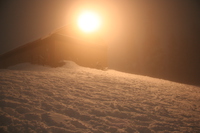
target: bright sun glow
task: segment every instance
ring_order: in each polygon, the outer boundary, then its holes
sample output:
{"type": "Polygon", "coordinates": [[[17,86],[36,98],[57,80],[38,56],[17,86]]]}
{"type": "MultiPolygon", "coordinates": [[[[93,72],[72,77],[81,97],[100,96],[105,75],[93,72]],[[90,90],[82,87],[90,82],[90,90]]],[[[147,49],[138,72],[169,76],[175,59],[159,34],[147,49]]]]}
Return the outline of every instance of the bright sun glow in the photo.
{"type": "Polygon", "coordinates": [[[97,30],[99,27],[100,29],[101,22],[100,17],[96,14],[92,12],[86,11],[87,12],[83,12],[79,17],[78,20],[78,24],[79,28],[85,32],[89,33],[90,32],[97,30]]]}

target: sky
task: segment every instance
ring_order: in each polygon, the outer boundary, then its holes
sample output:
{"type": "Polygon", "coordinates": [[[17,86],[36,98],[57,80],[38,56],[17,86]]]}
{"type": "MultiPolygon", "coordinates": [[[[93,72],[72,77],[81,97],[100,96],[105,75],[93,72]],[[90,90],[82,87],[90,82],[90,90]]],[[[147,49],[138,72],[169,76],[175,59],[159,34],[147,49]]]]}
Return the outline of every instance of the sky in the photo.
{"type": "Polygon", "coordinates": [[[1,13],[0,15],[1,19],[1,23],[0,27],[1,31],[1,40],[0,45],[1,43],[0,53],[2,53],[12,49],[29,41],[32,41],[38,38],[47,34],[56,28],[60,27],[61,26],[65,23],[66,23],[67,11],[66,12],[67,6],[67,2],[62,0],[55,1],[51,1],[45,0],[41,1],[37,0],[37,1],[32,0],[28,1],[24,0],[17,0],[15,1],[9,0],[1,3],[1,13]]]}
{"type": "MultiPolygon", "coordinates": [[[[105,30],[108,27],[113,27],[113,24],[109,23],[109,19],[114,18],[117,12],[113,13],[114,10],[117,10],[115,6],[112,1],[108,2],[104,1],[104,2],[96,0],[95,1],[91,0],[55,0],[57,1],[51,0],[41,0],[43,1],[35,0],[14,0],[16,1],[9,0],[1,1],[0,24],[0,31],[1,36],[0,47],[0,54],[1,54],[17,47],[31,41],[35,40],[52,32],[57,29],[72,23],[76,23],[78,14],[83,10],[87,9],[99,12],[103,19],[108,22],[104,22],[104,33],[101,33],[102,36],[104,36],[105,30]],[[107,15],[112,13],[112,16],[107,15]]],[[[113,28],[109,31],[113,31],[113,28]]]]}
{"type": "Polygon", "coordinates": [[[117,70],[162,78],[184,82],[187,80],[198,82],[200,75],[200,51],[200,2],[197,0],[175,0],[171,1],[167,0],[87,0],[21,0],[3,0],[0,4],[0,54],[7,52],[29,42],[36,40],[47,35],[64,26],[71,28],[76,22],[79,14],[86,9],[88,9],[98,13],[102,18],[102,27],[98,32],[99,37],[108,45],[108,67],[117,70]]]}
{"type": "MultiPolygon", "coordinates": [[[[16,1],[8,0],[1,0],[0,17],[0,54],[8,51],[26,43],[37,39],[50,33],[56,29],[68,24],[74,21],[79,11],[85,8],[90,8],[90,9],[99,11],[104,21],[103,29],[101,33],[102,38],[108,43],[117,45],[117,43],[128,42],[134,42],[139,44],[145,39],[144,35],[148,29],[154,25],[155,30],[156,34],[161,34],[158,32],[165,30],[165,33],[170,32],[166,30],[170,30],[173,29],[177,30],[177,25],[174,24],[173,21],[177,22],[180,28],[184,27],[188,28],[187,23],[192,23],[188,25],[196,25],[199,23],[199,19],[195,19],[199,16],[198,8],[199,6],[199,2],[194,0],[190,2],[186,0],[181,2],[168,2],[164,0],[160,1],[156,0],[149,1],[123,0],[112,0],[108,1],[104,0],[100,2],[99,0],[86,0],[82,1],[74,0],[76,1],[68,0],[41,0],[43,1],[35,0],[14,0],[16,1]],[[167,26],[173,27],[171,29],[167,26]],[[186,21],[183,23],[181,22],[186,21]]],[[[159,38],[163,38],[162,36],[159,38]]]]}

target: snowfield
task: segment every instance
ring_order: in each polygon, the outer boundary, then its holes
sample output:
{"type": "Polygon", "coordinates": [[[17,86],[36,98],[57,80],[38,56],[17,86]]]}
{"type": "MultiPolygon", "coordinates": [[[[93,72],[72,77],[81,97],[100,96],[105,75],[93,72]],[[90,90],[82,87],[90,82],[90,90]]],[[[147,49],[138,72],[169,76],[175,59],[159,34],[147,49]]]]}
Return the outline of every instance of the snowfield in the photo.
{"type": "Polygon", "coordinates": [[[27,63],[14,66],[7,69],[0,69],[0,133],[6,133],[8,132],[13,133],[107,133],[170,133],[200,133],[200,87],[177,83],[164,80],[120,72],[112,70],[105,71],[81,67],[70,61],[66,61],[64,67],[52,68],[44,66],[32,65],[27,63]]]}

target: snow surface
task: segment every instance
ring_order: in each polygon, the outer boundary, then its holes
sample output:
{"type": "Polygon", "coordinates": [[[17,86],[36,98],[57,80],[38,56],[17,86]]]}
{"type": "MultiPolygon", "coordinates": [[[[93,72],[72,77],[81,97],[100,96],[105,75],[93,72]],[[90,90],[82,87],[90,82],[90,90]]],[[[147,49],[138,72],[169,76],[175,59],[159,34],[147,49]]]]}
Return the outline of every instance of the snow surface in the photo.
{"type": "Polygon", "coordinates": [[[66,61],[64,67],[52,68],[45,66],[32,65],[27,63],[14,66],[7,69],[0,69],[0,132],[35,133],[102,133],[106,132],[121,133],[166,133],[170,132],[177,133],[196,133],[200,132],[200,87],[182,84],[159,79],[136,75],[124,73],[112,70],[105,71],[81,67],[70,61],[66,61]]]}

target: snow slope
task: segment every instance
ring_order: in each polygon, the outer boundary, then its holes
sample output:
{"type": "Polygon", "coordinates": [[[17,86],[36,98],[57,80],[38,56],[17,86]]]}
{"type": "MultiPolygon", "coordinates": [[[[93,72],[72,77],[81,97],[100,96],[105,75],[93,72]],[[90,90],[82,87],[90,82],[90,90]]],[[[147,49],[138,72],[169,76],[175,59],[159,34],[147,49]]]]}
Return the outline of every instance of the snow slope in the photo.
{"type": "Polygon", "coordinates": [[[166,133],[170,132],[179,133],[196,133],[200,132],[200,87],[193,86],[142,76],[124,73],[112,70],[104,71],[81,67],[70,61],[66,61],[64,67],[53,68],[28,64],[19,64],[8,69],[0,69],[0,132],[33,133],[100,133],[108,132],[117,133],[166,133]]]}

